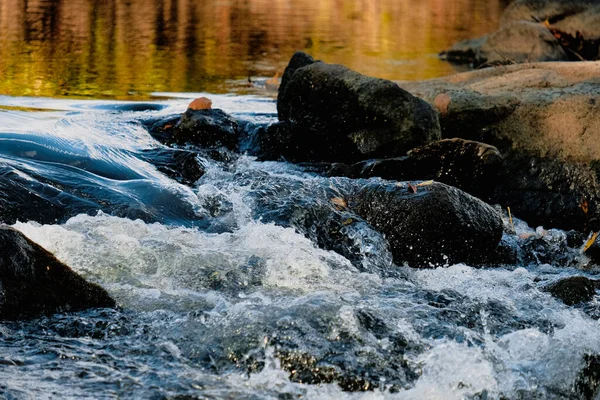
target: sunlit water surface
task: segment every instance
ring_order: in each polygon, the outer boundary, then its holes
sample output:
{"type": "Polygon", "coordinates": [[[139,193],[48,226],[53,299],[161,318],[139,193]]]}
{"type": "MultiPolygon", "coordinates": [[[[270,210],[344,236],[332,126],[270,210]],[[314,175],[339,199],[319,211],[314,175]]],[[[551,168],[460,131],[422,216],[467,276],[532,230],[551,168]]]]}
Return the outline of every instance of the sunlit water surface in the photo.
{"type": "Polygon", "coordinates": [[[453,66],[438,59],[437,54],[460,40],[479,36],[497,29],[500,14],[508,0],[225,0],[136,0],[99,1],[95,0],[0,0],[0,93],[18,96],[74,96],[141,99],[156,91],[191,92],[203,91],[223,93],[260,91],[265,78],[280,76],[293,53],[301,49],[326,62],[343,64],[368,75],[395,80],[412,80],[436,77],[454,73],[453,66]]]}
{"type": "MultiPolygon", "coordinates": [[[[475,268],[462,264],[423,270],[393,264],[384,237],[366,225],[349,224],[345,232],[359,252],[351,259],[316,246],[309,232],[302,233],[284,220],[310,220],[311,214],[302,214],[303,205],[326,204],[344,180],[320,177],[287,163],[259,162],[246,155],[225,163],[201,157],[207,173],[190,188],[166,177],[142,157],[145,151],[162,147],[140,125],[146,118],[183,112],[190,98],[174,98],[140,105],[137,112],[123,102],[1,97],[0,162],[26,186],[51,200],[61,198],[75,216],[44,223],[20,221],[13,226],[52,252],[86,278],[104,286],[120,305],[119,310],[97,310],[0,324],[0,395],[7,399],[72,398],[189,398],[450,399],[477,398],[570,398],[585,355],[600,352],[600,330],[596,299],[585,308],[568,307],[541,290],[542,285],[559,277],[580,274],[592,276],[596,273],[562,265],[536,264],[475,268]],[[282,365],[286,354],[311,355],[321,369],[337,373],[333,383],[307,384],[282,365]],[[104,199],[103,212],[93,211],[97,200],[104,199]],[[61,196],[37,186],[60,188],[61,196]],[[368,392],[345,392],[341,388],[362,388],[368,392]]],[[[249,96],[211,95],[215,105],[243,120],[264,124],[276,118],[274,100],[249,96]]],[[[548,239],[560,241],[564,232],[550,231],[548,239]]],[[[518,223],[518,233],[536,234],[532,229],[518,223]]]]}

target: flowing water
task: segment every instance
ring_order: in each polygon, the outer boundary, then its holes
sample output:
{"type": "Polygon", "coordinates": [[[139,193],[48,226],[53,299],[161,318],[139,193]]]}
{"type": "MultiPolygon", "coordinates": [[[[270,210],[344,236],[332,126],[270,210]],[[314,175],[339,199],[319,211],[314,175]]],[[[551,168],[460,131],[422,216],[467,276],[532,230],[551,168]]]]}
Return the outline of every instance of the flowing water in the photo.
{"type": "Polygon", "coordinates": [[[204,175],[190,185],[165,175],[158,166],[170,150],[157,143],[143,127],[146,120],[181,113],[193,97],[210,96],[214,106],[250,123],[266,124],[276,120],[276,102],[260,83],[283,69],[293,50],[302,49],[329,62],[340,62],[371,75],[400,80],[442,76],[454,70],[434,55],[454,41],[494,30],[504,1],[205,1],[0,1],[0,93],[12,95],[0,97],[0,200],[21,199],[6,204],[10,223],[89,280],[101,284],[116,299],[120,307],[44,317],[28,321],[0,322],[0,399],[88,398],[375,399],[515,399],[576,398],[585,356],[600,353],[599,300],[570,308],[541,289],[550,282],[571,275],[598,276],[579,251],[565,252],[565,232],[536,230],[516,221],[517,233],[538,238],[545,250],[516,264],[477,268],[462,264],[426,269],[394,264],[385,237],[363,222],[343,223],[339,236],[323,244],[318,233],[324,217],[337,212],[329,200],[350,183],[347,179],[324,178],[305,167],[279,162],[259,162],[245,155],[199,153],[204,175]],[[121,102],[116,98],[146,102],[121,102]]]}
{"type": "MultiPolygon", "coordinates": [[[[52,252],[86,278],[104,286],[120,305],[118,310],[96,310],[0,324],[0,392],[5,399],[72,398],[415,398],[571,398],[586,355],[600,352],[600,331],[597,300],[583,307],[568,307],[541,290],[544,284],[559,277],[595,273],[578,269],[576,256],[569,265],[534,262],[481,269],[462,264],[430,269],[417,269],[393,263],[384,237],[365,224],[349,224],[344,234],[350,239],[336,252],[322,249],[310,237],[318,217],[312,214],[315,204],[327,207],[331,196],[348,182],[341,179],[324,178],[285,162],[259,162],[244,155],[221,161],[200,157],[207,173],[190,187],[162,175],[148,160],[147,151],[162,147],[144,130],[142,122],[153,117],[181,112],[190,100],[185,98],[139,103],[1,97],[3,110],[0,138],[4,180],[14,183],[8,190],[28,189],[51,204],[60,201],[64,212],[43,223],[21,220],[12,225],[52,252]]],[[[275,101],[251,96],[212,95],[214,104],[243,120],[264,124],[276,119],[275,101]]],[[[565,233],[551,230],[544,238],[559,249],[565,233]]],[[[537,234],[524,224],[517,224],[518,233],[537,234]]]]}

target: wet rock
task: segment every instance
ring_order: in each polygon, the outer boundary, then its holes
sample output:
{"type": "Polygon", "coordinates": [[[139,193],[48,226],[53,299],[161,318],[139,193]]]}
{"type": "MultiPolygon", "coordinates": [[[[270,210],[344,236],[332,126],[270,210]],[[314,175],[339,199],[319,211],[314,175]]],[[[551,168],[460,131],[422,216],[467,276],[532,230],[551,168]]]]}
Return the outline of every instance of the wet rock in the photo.
{"type": "Polygon", "coordinates": [[[89,308],[100,307],[114,307],[115,303],[101,286],[87,282],[68,267],[59,261],[50,253],[32,241],[16,230],[5,225],[0,225],[0,319],[16,319],[32,317],[44,314],[77,311],[89,308]]]}
{"type": "Polygon", "coordinates": [[[597,88],[600,81],[600,62],[583,63],[555,63],[515,65],[465,73],[446,78],[403,84],[404,88],[433,104],[442,105],[440,120],[444,137],[456,137],[483,142],[497,147],[504,159],[496,189],[487,197],[480,194],[486,201],[510,207],[517,216],[531,224],[586,231],[598,217],[597,203],[600,198],[597,169],[600,158],[600,105],[597,88]],[[584,200],[589,204],[587,213],[581,206],[584,200]],[[439,96],[448,97],[444,103],[439,101],[439,96]]]}
{"type": "Polygon", "coordinates": [[[169,177],[181,183],[191,186],[204,175],[204,167],[200,162],[198,158],[198,153],[187,150],[159,148],[143,150],[140,155],[142,159],[152,164],[160,171],[169,177]]]}
{"type": "Polygon", "coordinates": [[[168,145],[172,145],[174,143],[173,136],[175,127],[181,118],[180,114],[175,115],[171,115],[166,117],[149,119],[142,122],[142,125],[147,129],[151,136],[161,143],[168,145]]]}
{"type": "Polygon", "coordinates": [[[365,178],[376,177],[400,181],[432,179],[461,189],[478,197],[486,196],[497,182],[499,170],[502,163],[502,157],[497,148],[483,143],[455,138],[438,141],[411,150],[406,157],[366,161],[352,166],[351,171],[359,170],[358,176],[365,178]]]}
{"type": "Polygon", "coordinates": [[[583,241],[579,242],[570,243],[569,237],[565,232],[558,230],[545,230],[540,228],[533,234],[522,234],[514,244],[518,248],[519,258],[513,264],[519,263],[523,265],[539,265],[544,264],[557,265],[575,268],[583,265],[585,261],[582,256],[581,249],[583,241]]]}
{"type": "Polygon", "coordinates": [[[280,151],[287,154],[286,158],[292,161],[356,161],[368,158],[397,156],[415,147],[440,138],[437,115],[430,106],[401,89],[394,82],[364,76],[343,66],[327,64],[319,61],[311,62],[311,57],[301,53],[295,53],[283,77],[278,96],[278,109],[280,122],[288,122],[283,132],[277,132],[282,139],[272,141],[286,147],[280,151]]]}
{"type": "MultiPolygon", "coordinates": [[[[309,55],[302,52],[296,52],[292,57],[284,71],[278,91],[281,94],[285,93],[288,84],[290,83],[295,72],[300,68],[313,64],[316,61],[309,55]]],[[[285,121],[291,119],[290,107],[289,109],[290,103],[281,101],[277,101],[277,105],[278,117],[280,121],[285,121]]]]}
{"type": "Polygon", "coordinates": [[[540,157],[532,154],[510,151],[505,154],[500,171],[500,177],[495,183],[495,188],[486,196],[482,197],[490,202],[501,204],[505,207],[510,207],[512,212],[533,226],[542,226],[563,229],[574,229],[584,232],[598,229],[598,223],[600,199],[600,184],[596,171],[587,163],[565,161],[552,157],[540,157]]]}
{"type": "Polygon", "coordinates": [[[567,305],[573,305],[592,300],[596,292],[596,288],[598,287],[598,282],[582,276],[575,276],[562,279],[546,287],[546,291],[562,301],[567,305]]]}
{"type": "Polygon", "coordinates": [[[578,376],[574,386],[575,391],[581,399],[588,400],[596,399],[599,392],[600,382],[600,355],[588,355],[590,354],[584,356],[584,366],[578,376]]]}
{"type": "Polygon", "coordinates": [[[180,145],[192,145],[204,148],[224,147],[231,150],[237,150],[239,139],[239,135],[237,123],[231,116],[219,109],[202,109],[196,110],[188,109],[182,116],[173,131],[173,141],[180,145]]]}
{"type": "Polygon", "coordinates": [[[289,159],[293,160],[301,149],[299,145],[294,143],[292,128],[291,123],[285,121],[272,124],[268,126],[259,128],[254,135],[250,153],[257,156],[259,160],[284,160],[289,159]]]}
{"type": "Polygon", "coordinates": [[[153,137],[160,142],[168,146],[179,145],[190,145],[199,147],[203,149],[215,149],[221,147],[234,151],[238,150],[241,132],[236,121],[229,115],[219,109],[203,108],[200,103],[194,109],[188,108],[184,114],[149,120],[142,123],[153,137]]]}
{"type": "Polygon", "coordinates": [[[390,245],[394,259],[397,264],[407,261],[414,267],[427,267],[433,264],[478,261],[494,252],[502,236],[503,225],[501,217],[495,209],[476,198],[458,189],[441,183],[435,182],[421,186],[406,184],[372,182],[364,185],[348,202],[348,207],[385,235],[390,245]]]}

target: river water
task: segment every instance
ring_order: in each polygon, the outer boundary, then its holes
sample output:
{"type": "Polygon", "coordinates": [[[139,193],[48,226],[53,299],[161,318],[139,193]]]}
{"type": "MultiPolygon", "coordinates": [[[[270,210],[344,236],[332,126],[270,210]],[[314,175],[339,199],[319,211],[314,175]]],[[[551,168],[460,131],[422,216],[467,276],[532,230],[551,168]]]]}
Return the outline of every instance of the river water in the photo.
{"type": "MultiPolygon", "coordinates": [[[[555,261],[542,256],[515,264],[477,268],[462,264],[429,269],[394,264],[384,237],[366,224],[348,224],[342,233],[349,239],[335,251],[321,249],[311,237],[316,217],[310,213],[312,204],[327,207],[344,180],[321,177],[299,166],[280,162],[259,162],[246,155],[222,157],[199,156],[206,173],[190,186],[168,177],[155,166],[163,147],[144,130],[144,120],[183,112],[191,99],[203,95],[238,119],[262,125],[276,120],[276,102],[260,83],[282,69],[294,49],[304,49],[325,60],[344,63],[365,73],[397,80],[432,77],[452,73],[452,67],[438,61],[434,55],[452,41],[494,29],[502,2],[486,1],[423,1],[325,2],[255,1],[170,2],[0,1],[0,91],[11,96],[0,96],[0,162],[3,192],[32,193],[44,202],[22,206],[13,226],[50,251],[90,281],[99,283],[119,302],[119,310],[100,309],[15,322],[0,322],[0,398],[7,399],[140,399],[299,399],[490,399],[575,398],[585,355],[600,353],[600,303],[595,299],[584,306],[568,307],[542,290],[545,284],[570,275],[597,276],[597,270],[583,268],[586,258],[578,253],[555,261]],[[135,104],[115,99],[144,99],[135,104]]],[[[565,241],[565,232],[531,228],[516,220],[517,234],[537,236],[558,253],[565,241]]]]}

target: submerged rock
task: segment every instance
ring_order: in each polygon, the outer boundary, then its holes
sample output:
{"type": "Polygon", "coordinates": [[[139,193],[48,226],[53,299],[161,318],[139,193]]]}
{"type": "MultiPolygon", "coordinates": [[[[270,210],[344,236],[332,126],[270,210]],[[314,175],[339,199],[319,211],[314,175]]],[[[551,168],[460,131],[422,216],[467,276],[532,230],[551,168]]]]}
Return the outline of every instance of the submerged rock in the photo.
{"type": "Polygon", "coordinates": [[[433,182],[420,185],[372,182],[365,185],[348,200],[348,207],[385,235],[390,245],[395,263],[409,262],[413,267],[427,267],[432,264],[477,261],[487,258],[494,252],[502,236],[503,226],[501,217],[495,209],[476,198],[458,189],[441,183],[433,182]]]}
{"type": "Polygon", "coordinates": [[[198,153],[189,150],[162,148],[145,149],[141,152],[140,157],[156,167],[160,171],[169,177],[177,181],[187,185],[192,185],[205,174],[204,166],[198,161],[198,153]]]}
{"type": "Polygon", "coordinates": [[[592,300],[596,292],[596,288],[598,287],[598,282],[582,276],[576,276],[562,279],[548,286],[545,290],[568,305],[573,305],[592,300]]]}
{"type": "Polygon", "coordinates": [[[278,112],[280,121],[285,123],[283,132],[277,131],[276,137],[264,139],[270,142],[272,148],[279,149],[279,154],[290,161],[356,161],[368,158],[398,156],[412,148],[440,138],[438,117],[429,105],[399,88],[394,82],[364,76],[341,65],[333,65],[314,60],[304,53],[296,53],[292,58],[284,74],[278,95],[278,112]]]}
{"type": "Polygon", "coordinates": [[[105,290],[95,284],[86,281],[40,246],[30,240],[18,231],[5,225],[0,225],[0,319],[15,319],[32,317],[45,314],[76,311],[97,307],[114,307],[115,303],[105,290]]]}

